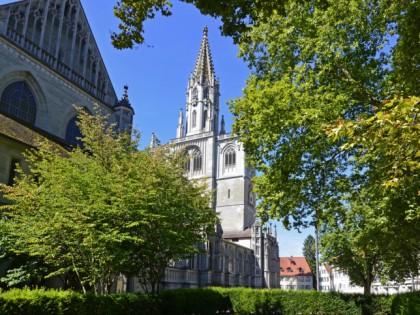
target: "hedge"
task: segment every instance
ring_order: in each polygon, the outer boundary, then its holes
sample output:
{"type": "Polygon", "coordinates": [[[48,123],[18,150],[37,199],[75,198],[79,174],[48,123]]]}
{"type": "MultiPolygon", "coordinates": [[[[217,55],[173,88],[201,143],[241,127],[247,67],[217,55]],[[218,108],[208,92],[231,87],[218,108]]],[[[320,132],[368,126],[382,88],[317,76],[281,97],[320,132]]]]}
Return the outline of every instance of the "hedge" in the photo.
{"type": "Polygon", "coordinates": [[[59,315],[70,314],[90,315],[99,314],[142,314],[147,315],[216,314],[247,314],[320,315],[365,315],[369,314],[382,315],[410,315],[420,314],[420,292],[409,293],[389,296],[382,296],[372,295],[368,296],[333,293],[321,293],[314,291],[301,291],[265,290],[242,288],[207,288],[205,289],[181,289],[164,291],[157,295],[131,293],[103,295],[83,294],[71,291],[16,289],[0,292],[0,314],[8,315],[31,314],[59,315]]]}

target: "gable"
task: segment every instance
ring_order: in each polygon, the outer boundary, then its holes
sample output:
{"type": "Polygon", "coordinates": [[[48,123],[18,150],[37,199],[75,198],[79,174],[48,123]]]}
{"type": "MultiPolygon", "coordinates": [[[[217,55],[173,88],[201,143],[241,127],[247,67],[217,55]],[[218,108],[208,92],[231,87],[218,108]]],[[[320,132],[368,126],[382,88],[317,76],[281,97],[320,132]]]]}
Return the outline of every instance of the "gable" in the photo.
{"type": "Polygon", "coordinates": [[[117,97],[83,9],[80,0],[24,0],[0,6],[0,36],[22,49],[53,70],[57,72],[102,102],[111,107],[115,104],[117,97]]]}

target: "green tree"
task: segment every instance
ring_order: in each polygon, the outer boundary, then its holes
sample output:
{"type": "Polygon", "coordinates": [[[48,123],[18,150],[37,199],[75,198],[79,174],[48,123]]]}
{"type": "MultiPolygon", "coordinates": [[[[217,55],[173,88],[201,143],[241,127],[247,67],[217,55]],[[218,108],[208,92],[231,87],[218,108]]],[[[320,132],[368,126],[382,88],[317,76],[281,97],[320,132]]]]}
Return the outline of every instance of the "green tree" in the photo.
{"type": "MultiPolygon", "coordinates": [[[[126,134],[116,134],[106,118],[99,114],[92,116],[80,111],[80,125],[83,145],[69,152],[59,150],[47,143],[40,143],[38,150],[29,151],[26,155],[31,173],[19,175],[14,186],[2,186],[2,191],[12,204],[3,206],[3,217],[1,224],[2,235],[7,241],[5,247],[10,253],[21,257],[25,255],[48,266],[44,271],[46,278],[66,274],[75,275],[83,291],[108,292],[114,276],[119,274],[138,275],[149,262],[158,261],[160,268],[171,259],[177,259],[198,251],[197,242],[205,240],[209,232],[213,229],[216,217],[210,208],[209,198],[204,187],[188,181],[183,174],[182,160],[166,150],[156,151],[137,151],[138,137],[133,140],[126,134]]],[[[24,274],[32,271],[19,266],[24,274]]]]}
{"type": "MultiPolygon", "coordinates": [[[[274,12],[283,11],[283,1],[261,0],[257,1],[243,0],[224,0],[220,1],[194,0],[179,0],[182,2],[189,3],[195,6],[202,14],[209,15],[216,18],[220,18],[223,23],[221,27],[222,34],[233,37],[234,41],[238,42],[242,34],[248,29],[250,25],[255,25],[260,21],[265,21],[274,12]]],[[[172,5],[171,1],[167,0],[119,0],[114,8],[114,15],[120,19],[119,32],[112,32],[111,37],[113,46],[119,49],[131,48],[136,44],[143,44],[145,39],[143,35],[144,31],[143,24],[147,19],[152,19],[159,13],[164,16],[168,16],[172,15],[171,9],[172,5]]]]}
{"type": "Polygon", "coordinates": [[[399,98],[385,100],[375,109],[372,116],[360,116],[354,121],[340,119],[328,133],[335,139],[346,139],[341,149],[353,152],[355,167],[364,176],[353,180],[355,189],[348,196],[348,202],[351,206],[343,218],[330,225],[323,240],[330,257],[335,256],[337,263],[356,279],[354,283],[369,285],[369,275],[384,274],[395,280],[402,280],[406,277],[418,274],[420,234],[419,224],[420,220],[420,185],[418,174],[420,167],[420,128],[418,123],[419,105],[420,101],[418,97],[399,98]],[[351,251],[340,252],[336,242],[341,238],[351,251]],[[371,267],[371,271],[366,272],[363,280],[360,271],[365,270],[367,265],[371,267]],[[354,261],[363,256],[364,267],[354,261]],[[374,258],[376,263],[371,263],[374,258]]]}
{"type": "Polygon", "coordinates": [[[317,271],[316,268],[316,258],[315,241],[314,237],[312,235],[308,235],[305,239],[303,245],[302,252],[310,268],[312,273],[313,283],[313,288],[316,288],[316,275],[317,271]]]}
{"type": "MultiPolygon", "coordinates": [[[[224,35],[232,36],[240,45],[240,56],[248,63],[252,73],[241,97],[231,102],[231,110],[235,117],[234,130],[241,138],[248,156],[248,163],[263,174],[255,180],[255,191],[261,201],[258,205],[258,214],[264,220],[271,218],[281,219],[287,228],[312,225],[323,234],[332,233],[349,233],[349,242],[358,239],[366,240],[352,254],[373,266],[379,260],[382,267],[374,270],[393,276],[406,273],[408,265],[394,263],[404,256],[414,272],[414,257],[418,257],[418,178],[417,174],[418,150],[418,103],[414,99],[420,95],[420,43],[419,39],[420,5],[418,1],[367,0],[249,1],[213,2],[197,0],[184,2],[192,3],[203,13],[222,18],[224,35]],[[400,118],[395,118],[395,128],[382,127],[379,122],[396,102],[406,109],[404,121],[405,127],[399,126],[400,118]],[[363,228],[372,224],[377,234],[366,234],[372,237],[368,242],[363,228]],[[399,246],[401,232],[408,247],[399,246]],[[327,136],[334,127],[338,128],[335,136],[327,136]],[[375,261],[369,262],[369,254],[374,254],[375,261]],[[372,149],[368,141],[378,145],[372,149]],[[383,106],[390,101],[390,109],[383,106]],[[376,143],[375,135],[382,137],[376,143]],[[364,203],[369,208],[363,211],[364,203]],[[356,124],[363,117],[363,122],[356,124]]],[[[158,4],[171,6],[169,1],[142,1],[140,6],[129,12],[134,1],[126,4],[120,13],[133,19],[126,23],[128,30],[142,30],[140,26],[144,19],[153,17],[158,4]]],[[[347,247],[346,242],[330,243],[335,239],[326,237],[323,242],[333,258],[333,250],[342,257],[347,247]]],[[[370,282],[372,273],[370,268],[364,268],[363,278],[370,282]]],[[[335,262],[345,268],[345,261],[337,258],[335,262]]],[[[124,41],[133,34],[122,32],[124,41]]]]}

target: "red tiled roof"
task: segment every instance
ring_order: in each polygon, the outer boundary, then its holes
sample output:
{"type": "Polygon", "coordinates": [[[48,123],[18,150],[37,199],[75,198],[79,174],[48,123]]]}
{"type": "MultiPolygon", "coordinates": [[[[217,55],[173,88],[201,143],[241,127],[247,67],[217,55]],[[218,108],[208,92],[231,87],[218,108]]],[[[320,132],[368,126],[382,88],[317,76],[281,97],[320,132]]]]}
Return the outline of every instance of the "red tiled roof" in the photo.
{"type": "Polygon", "coordinates": [[[290,257],[281,257],[279,258],[280,270],[280,276],[307,276],[312,275],[312,273],[306,260],[305,257],[296,257],[292,256],[290,257]]]}

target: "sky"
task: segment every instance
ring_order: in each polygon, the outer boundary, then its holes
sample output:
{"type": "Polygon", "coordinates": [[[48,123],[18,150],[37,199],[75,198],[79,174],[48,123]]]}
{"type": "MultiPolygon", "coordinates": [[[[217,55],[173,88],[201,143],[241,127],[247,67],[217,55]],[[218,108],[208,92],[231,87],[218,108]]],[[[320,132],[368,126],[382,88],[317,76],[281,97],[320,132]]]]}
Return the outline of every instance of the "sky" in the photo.
{"type": "MultiPolygon", "coordinates": [[[[174,0],[173,15],[169,17],[156,16],[154,20],[148,20],[145,25],[145,44],[126,50],[117,50],[111,45],[110,32],[118,30],[118,21],[113,15],[113,7],[118,0],[81,0],[86,15],[117,95],[120,99],[125,83],[129,86],[128,95],[135,112],[133,127],[141,131],[142,137],[140,146],[145,148],[149,143],[153,131],[163,144],[175,138],[179,112],[180,108],[185,108],[187,82],[195,64],[201,42],[204,26],[208,26],[208,36],[216,75],[219,79],[220,85],[220,117],[224,114],[227,132],[231,131],[232,117],[226,102],[240,96],[250,71],[242,60],[237,57],[238,49],[230,38],[222,37],[218,28],[222,22],[210,17],[203,16],[193,5],[184,3],[174,0]]],[[[282,224],[277,222],[280,251],[280,256],[302,256],[303,241],[309,233],[313,234],[313,230],[305,230],[300,233],[293,231],[289,232],[281,228],[282,224]]],[[[11,1],[0,0],[0,5],[11,1]]]]}

